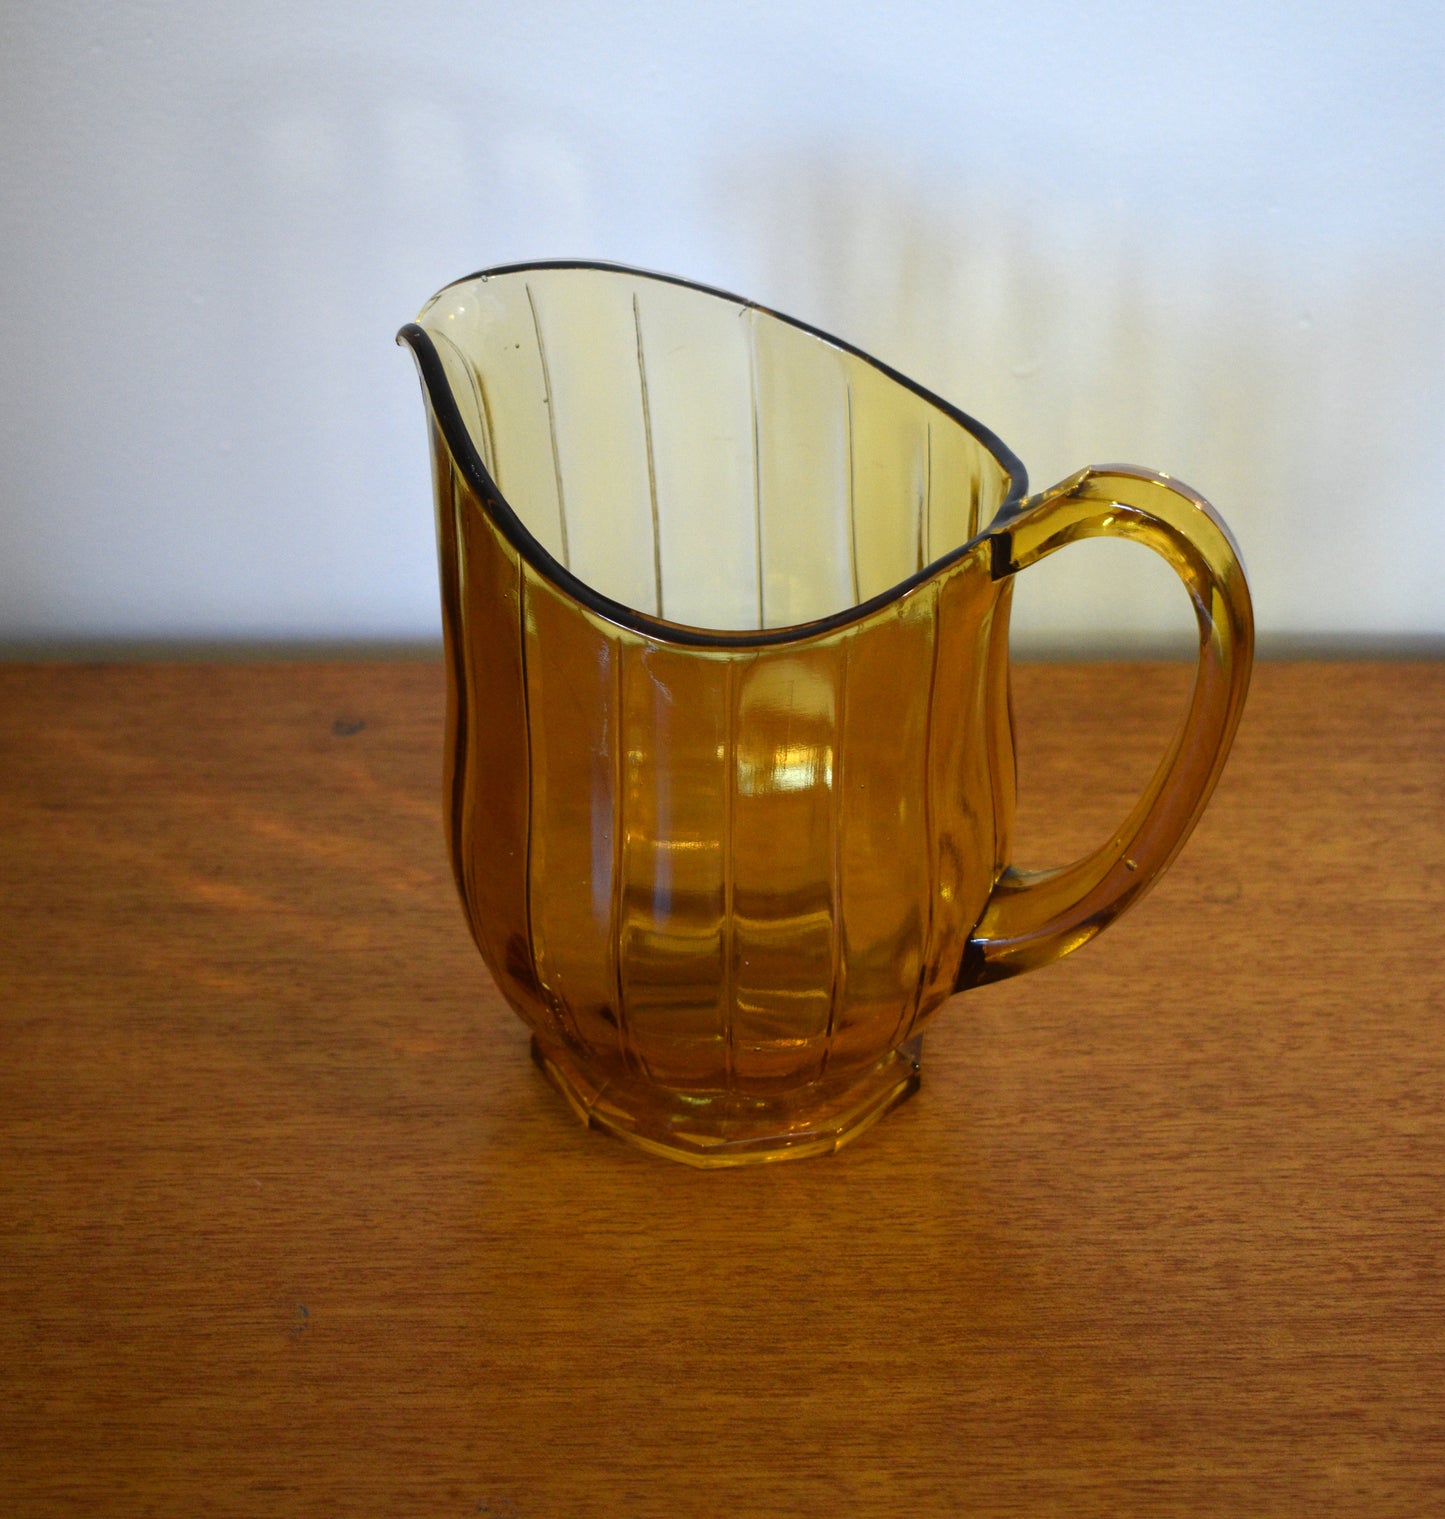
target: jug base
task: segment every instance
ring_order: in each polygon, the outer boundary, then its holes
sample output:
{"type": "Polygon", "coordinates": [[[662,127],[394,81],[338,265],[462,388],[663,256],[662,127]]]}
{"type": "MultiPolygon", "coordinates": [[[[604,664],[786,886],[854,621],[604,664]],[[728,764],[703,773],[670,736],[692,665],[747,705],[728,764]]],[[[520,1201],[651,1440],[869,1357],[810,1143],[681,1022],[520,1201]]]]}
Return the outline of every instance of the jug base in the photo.
{"type": "Polygon", "coordinates": [[[922,1035],[916,1035],[864,1070],[775,1093],[679,1091],[631,1074],[598,1073],[579,1062],[570,1051],[531,1039],[532,1058],[582,1121],[644,1150],[700,1168],[713,1169],[832,1153],[859,1135],[919,1088],[922,1035]]]}

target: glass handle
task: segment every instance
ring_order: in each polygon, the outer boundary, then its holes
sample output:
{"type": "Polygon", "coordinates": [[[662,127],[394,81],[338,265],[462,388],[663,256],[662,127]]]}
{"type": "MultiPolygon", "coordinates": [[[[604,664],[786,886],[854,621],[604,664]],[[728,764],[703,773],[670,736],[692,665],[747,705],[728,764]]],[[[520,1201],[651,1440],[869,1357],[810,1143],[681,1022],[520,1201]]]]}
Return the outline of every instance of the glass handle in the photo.
{"type": "Polygon", "coordinates": [[[1198,619],[1199,649],[1196,679],[1182,724],[1146,790],[1121,827],[1099,849],[1067,867],[1034,873],[1007,867],[999,877],[965,954],[958,989],[1001,979],[1048,964],[1087,942],[1142,895],[1183,845],[1205,807],[1229,751],[1245,700],[1253,658],[1253,607],[1235,543],[1221,518],[1202,497],[1166,475],[1126,465],[1089,467],[1024,504],[991,531],[995,580],[1014,574],[1077,539],[1114,535],[1146,544],[1171,565],[1187,587],[1198,619]]]}

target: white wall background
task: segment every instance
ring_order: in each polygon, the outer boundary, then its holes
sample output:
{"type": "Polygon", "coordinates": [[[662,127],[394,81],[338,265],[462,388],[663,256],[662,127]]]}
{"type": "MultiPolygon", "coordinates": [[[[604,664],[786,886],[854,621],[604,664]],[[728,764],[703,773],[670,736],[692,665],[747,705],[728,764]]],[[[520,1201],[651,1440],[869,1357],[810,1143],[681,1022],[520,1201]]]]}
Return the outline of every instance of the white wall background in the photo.
{"type": "MultiPolygon", "coordinates": [[[[14,0],[0,12],[0,238],[5,366],[0,411],[0,647],[83,641],[432,639],[438,626],[422,408],[410,358],[390,338],[437,286],[481,266],[533,257],[590,256],[659,268],[738,290],[856,341],[981,417],[1016,447],[1040,487],[1086,462],[1124,459],[1169,469],[1214,498],[1243,543],[1266,645],[1445,637],[1445,13],[1440,4],[1082,3],[1077,0],[584,4],[577,0],[413,0],[405,6],[331,0],[14,0]]],[[[1155,643],[1189,626],[1183,594],[1142,549],[1088,543],[1031,572],[1020,589],[1021,642],[1037,648],[1155,643]]]]}

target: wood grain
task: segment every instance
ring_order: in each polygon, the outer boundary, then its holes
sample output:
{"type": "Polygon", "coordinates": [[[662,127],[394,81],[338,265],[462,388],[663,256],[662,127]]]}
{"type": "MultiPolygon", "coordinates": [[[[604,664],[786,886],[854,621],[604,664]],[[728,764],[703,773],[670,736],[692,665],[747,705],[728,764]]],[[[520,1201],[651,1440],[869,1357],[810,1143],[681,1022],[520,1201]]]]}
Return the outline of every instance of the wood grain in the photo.
{"type": "MultiPolygon", "coordinates": [[[[648,1158],[577,1126],[528,1061],[525,1034],[492,991],[454,901],[438,824],[441,668],[428,663],[0,667],[0,1511],[8,1515],[380,1514],[532,1516],[1067,1515],[1421,1515],[1445,1510],[1445,673],[1439,664],[1261,666],[1231,765],[1197,835],[1155,893],[1099,941],[1060,966],[960,998],[928,1034],[921,1094],[836,1158],[707,1175],[648,1158]]],[[[1086,847],[1125,812],[1182,704],[1187,672],[1132,665],[1020,668],[1024,855],[1044,863],[1086,847]]]]}

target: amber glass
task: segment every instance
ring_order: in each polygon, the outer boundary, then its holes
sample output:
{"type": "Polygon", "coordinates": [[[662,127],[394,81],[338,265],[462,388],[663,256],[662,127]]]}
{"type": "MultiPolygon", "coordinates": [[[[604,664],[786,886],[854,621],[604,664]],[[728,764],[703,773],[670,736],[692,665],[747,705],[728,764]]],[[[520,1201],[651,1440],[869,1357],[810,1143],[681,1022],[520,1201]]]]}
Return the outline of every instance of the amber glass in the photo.
{"type": "Polygon", "coordinates": [[[449,693],[444,794],[451,862],[470,927],[500,989],[532,1031],[535,1057],[581,1116],[646,1148],[702,1165],[726,1165],[836,1149],[917,1086],[922,1027],[954,992],[1048,963],[1090,939],[1145,891],[1187,838],[1222,767],[1244,700],[1252,654],[1252,615],[1243,573],[1227,530],[1205,501],[1169,477],[1123,465],[1090,469],[1031,499],[1019,460],[983,426],[845,344],[732,296],[633,270],[557,264],[491,270],[445,288],[401,334],[419,363],[431,424],[449,693]],[[1163,555],[1188,586],[1199,625],[1198,678],[1180,731],[1128,821],[1094,853],[1062,870],[1024,876],[1010,867],[1014,764],[1008,693],[1008,618],[1013,575],[1075,538],[1131,536],[1163,555]]]}

